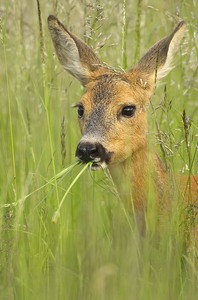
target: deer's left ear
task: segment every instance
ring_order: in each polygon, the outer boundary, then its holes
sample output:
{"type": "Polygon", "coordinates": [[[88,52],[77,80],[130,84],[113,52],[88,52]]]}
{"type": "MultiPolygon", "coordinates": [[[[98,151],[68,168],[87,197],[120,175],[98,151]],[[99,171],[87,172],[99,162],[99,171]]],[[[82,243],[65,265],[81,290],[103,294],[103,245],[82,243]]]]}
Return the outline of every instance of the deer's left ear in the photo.
{"type": "Polygon", "coordinates": [[[60,21],[52,15],[48,17],[48,25],[49,29],[54,45],[56,52],[60,62],[66,70],[72,74],[76,78],[84,85],[85,85],[90,81],[92,73],[98,68],[101,63],[99,59],[91,49],[90,47],[77,37],[66,29],[60,21]]]}
{"type": "Polygon", "coordinates": [[[149,77],[154,80],[159,80],[168,74],[169,72],[173,67],[173,61],[176,53],[178,49],[180,43],[184,35],[185,29],[185,22],[181,21],[170,35],[161,40],[157,43],[151,48],[149,50],[142,58],[139,62],[135,69],[139,70],[142,73],[144,73],[149,77]]]}

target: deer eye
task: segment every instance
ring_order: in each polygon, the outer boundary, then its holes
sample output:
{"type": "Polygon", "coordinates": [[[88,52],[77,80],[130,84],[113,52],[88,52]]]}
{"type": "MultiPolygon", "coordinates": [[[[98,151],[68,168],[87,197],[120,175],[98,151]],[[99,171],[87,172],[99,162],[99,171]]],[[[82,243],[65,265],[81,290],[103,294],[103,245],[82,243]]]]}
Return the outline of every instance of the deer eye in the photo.
{"type": "Polygon", "coordinates": [[[134,105],[131,105],[123,107],[122,112],[121,110],[121,115],[125,117],[132,117],[134,115],[136,108],[136,106],[134,105]]]}
{"type": "Polygon", "coordinates": [[[80,118],[82,118],[84,114],[84,107],[82,105],[78,105],[77,110],[79,119],[80,118]]]}

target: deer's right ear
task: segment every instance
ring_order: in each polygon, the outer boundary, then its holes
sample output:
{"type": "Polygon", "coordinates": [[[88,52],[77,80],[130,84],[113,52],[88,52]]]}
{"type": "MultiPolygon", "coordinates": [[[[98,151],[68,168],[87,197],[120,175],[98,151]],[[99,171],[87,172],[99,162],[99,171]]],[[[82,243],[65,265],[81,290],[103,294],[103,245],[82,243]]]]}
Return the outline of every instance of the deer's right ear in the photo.
{"type": "Polygon", "coordinates": [[[82,83],[82,85],[85,85],[91,80],[92,74],[101,64],[100,60],[98,58],[88,45],[87,45],[73,34],[66,29],[56,17],[50,15],[48,18],[48,25],[52,40],[59,60],[63,67],[82,83]]]}

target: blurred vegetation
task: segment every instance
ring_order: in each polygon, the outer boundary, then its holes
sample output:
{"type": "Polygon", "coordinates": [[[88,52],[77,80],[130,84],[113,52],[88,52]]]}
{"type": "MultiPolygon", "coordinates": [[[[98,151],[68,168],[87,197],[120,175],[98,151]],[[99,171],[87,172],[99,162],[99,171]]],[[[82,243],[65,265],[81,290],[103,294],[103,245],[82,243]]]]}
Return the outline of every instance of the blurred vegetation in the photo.
{"type": "Polygon", "coordinates": [[[70,75],[63,71],[54,53],[53,47],[47,28],[47,15],[54,14],[72,31],[85,40],[96,52],[104,62],[118,68],[128,69],[137,62],[146,50],[161,38],[170,33],[177,22],[182,18],[186,21],[188,29],[183,43],[176,59],[176,67],[155,91],[149,111],[150,119],[150,136],[167,165],[173,172],[186,173],[198,173],[197,145],[198,135],[198,26],[197,20],[198,6],[196,0],[156,1],[141,0],[75,1],[68,0],[40,1],[40,17],[42,33],[39,26],[38,1],[12,0],[2,0],[0,4],[0,97],[1,101],[0,122],[0,138],[1,142],[0,163],[0,300],[25,299],[146,299],[197,299],[198,287],[198,275],[196,251],[192,244],[187,250],[184,245],[179,207],[168,219],[167,225],[159,237],[153,227],[152,212],[148,218],[148,232],[144,238],[138,233],[130,212],[126,211],[121,202],[117,198],[110,179],[102,171],[96,173],[86,170],[70,191],[60,211],[60,217],[55,225],[51,220],[66,191],[81,170],[81,166],[74,167],[60,180],[54,176],[75,161],[75,149],[80,136],[77,121],[76,112],[71,108],[72,104],[78,102],[82,94],[82,88],[70,75]],[[184,117],[189,126],[187,141],[183,123],[184,117]]]}

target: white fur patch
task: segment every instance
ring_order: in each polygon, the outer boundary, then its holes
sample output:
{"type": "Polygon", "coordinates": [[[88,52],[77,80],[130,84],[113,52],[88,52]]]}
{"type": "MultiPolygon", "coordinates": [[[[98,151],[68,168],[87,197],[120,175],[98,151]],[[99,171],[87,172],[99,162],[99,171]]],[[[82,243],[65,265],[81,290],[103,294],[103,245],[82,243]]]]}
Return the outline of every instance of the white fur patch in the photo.
{"type": "Polygon", "coordinates": [[[107,164],[104,162],[100,162],[95,164],[95,160],[92,166],[91,165],[91,170],[92,170],[96,171],[94,170],[106,169],[107,168],[107,164]]]}

